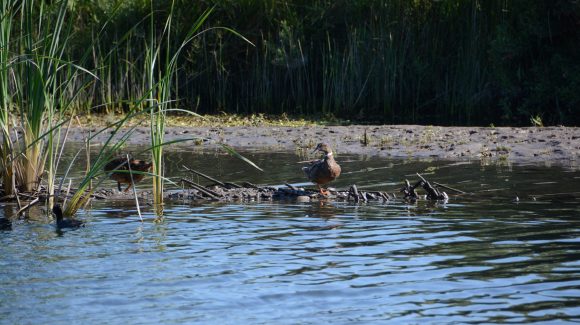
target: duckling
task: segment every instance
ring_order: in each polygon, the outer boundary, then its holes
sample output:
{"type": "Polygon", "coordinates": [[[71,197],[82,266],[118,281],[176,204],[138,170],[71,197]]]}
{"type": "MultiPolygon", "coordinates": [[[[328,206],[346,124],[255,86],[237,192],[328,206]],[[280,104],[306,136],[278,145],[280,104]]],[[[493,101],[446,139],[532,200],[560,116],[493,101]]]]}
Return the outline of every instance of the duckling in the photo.
{"type": "Polygon", "coordinates": [[[315,183],[321,194],[325,196],[329,193],[327,190],[323,190],[321,186],[330,182],[337,178],[341,172],[341,166],[334,160],[332,149],[325,143],[319,143],[312,153],[319,151],[325,153],[322,159],[313,161],[307,166],[302,168],[310,181],[315,183]]]}
{"type": "MultiPolygon", "coordinates": [[[[111,172],[110,178],[116,181],[118,186],[118,190],[121,191],[121,183],[125,183],[129,186],[123,191],[126,192],[132,187],[133,183],[138,183],[143,179],[145,175],[140,173],[139,174],[126,172],[111,172]]],[[[104,171],[109,172],[114,170],[129,171],[127,163],[127,159],[124,157],[120,157],[110,161],[110,162],[105,165],[104,171]]],[[[132,159],[132,157],[129,161],[130,169],[132,171],[147,172],[152,168],[152,163],[149,163],[142,160],[132,159]]]]}
{"type": "Polygon", "coordinates": [[[54,205],[52,211],[56,218],[56,225],[57,229],[68,228],[76,228],[83,227],[84,223],[81,221],[73,219],[66,219],[66,221],[63,217],[63,212],[61,207],[59,204],[55,204],[57,205],[54,205]]]}

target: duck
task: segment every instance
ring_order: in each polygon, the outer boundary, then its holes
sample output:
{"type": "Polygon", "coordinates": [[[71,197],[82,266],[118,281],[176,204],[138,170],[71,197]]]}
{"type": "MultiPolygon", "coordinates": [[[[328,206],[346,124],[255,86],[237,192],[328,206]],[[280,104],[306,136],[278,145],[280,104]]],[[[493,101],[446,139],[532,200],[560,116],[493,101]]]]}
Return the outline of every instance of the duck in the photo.
{"type": "Polygon", "coordinates": [[[134,184],[140,182],[145,176],[145,174],[139,173],[132,173],[133,171],[144,172],[149,172],[153,164],[145,161],[131,158],[129,160],[129,170],[127,163],[127,158],[123,157],[119,157],[112,160],[103,167],[105,172],[111,172],[109,177],[117,182],[118,189],[121,193],[121,184],[124,183],[128,184],[127,188],[122,192],[127,192],[134,184]],[[112,172],[113,170],[124,171],[132,171],[130,172],[112,172]]]}
{"type": "Polygon", "coordinates": [[[341,174],[341,167],[334,159],[332,150],[328,144],[324,143],[319,143],[312,153],[319,152],[323,152],[324,154],[323,158],[319,160],[310,161],[310,165],[302,168],[309,180],[315,184],[322,195],[325,196],[329,194],[328,190],[323,190],[322,186],[336,179],[341,174]]]}
{"type": "Polygon", "coordinates": [[[65,220],[63,216],[63,212],[61,207],[60,204],[57,204],[53,206],[52,211],[56,218],[56,225],[57,229],[68,228],[79,228],[84,226],[84,223],[81,221],[73,219],[67,219],[65,220]]]}

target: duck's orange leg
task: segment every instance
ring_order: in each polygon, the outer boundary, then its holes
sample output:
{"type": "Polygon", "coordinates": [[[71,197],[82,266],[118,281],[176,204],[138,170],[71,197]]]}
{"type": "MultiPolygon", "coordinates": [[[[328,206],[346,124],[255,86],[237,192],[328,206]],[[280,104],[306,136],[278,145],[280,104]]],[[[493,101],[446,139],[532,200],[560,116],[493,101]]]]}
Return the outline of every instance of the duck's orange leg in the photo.
{"type": "Polygon", "coordinates": [[[321,195],[326,196],[327,196],[331,193],[328,190],[324,189],[319,185],[317,183],[317,186],[319,190],[321,195]]]}

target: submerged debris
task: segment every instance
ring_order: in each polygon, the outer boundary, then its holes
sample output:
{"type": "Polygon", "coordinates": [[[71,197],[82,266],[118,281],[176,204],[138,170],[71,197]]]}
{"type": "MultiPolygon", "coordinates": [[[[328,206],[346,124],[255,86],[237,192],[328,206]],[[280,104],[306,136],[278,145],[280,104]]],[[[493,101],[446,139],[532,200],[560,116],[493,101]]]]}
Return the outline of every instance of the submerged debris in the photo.
{"type": "MultiPolygon", "coordinates": [[[[189,187],[178,191],[173,191],[166,197],[171,200],[210,201],[273,201],[288,200],[300,202],[306,202],[322,200],[328,200],[359,203],[374,202],[385,203],[395,199],[397,195],[382,191],[360,191],[355,184],[350,186],[348,190],[337,190],[329,187],[329,195],[322,195],[318,190],[299,188],[290,184],[284,184],[284,186],[260,186],[247,182],[242,183],[242,185],[220,181],[197,171],[187,168],[190,172],[213,182],[211,186],[204,186],[189,179],[181,178],[182,185],[189,187]]],[[[428,200],[448,200],[448,195],[430,184],[425,178],[418,174],[420,180],[412,187],[407,179],[402,190],[404,199],[414,201],[420,198],[415,189],[421,186],[427,193],[425,197],[428,200]]]]}
{"type": "Polygon", "coordinates": [[[409,181],[405,179],[405,186],[400,190],[404,195],[404,199],[413,201],[418,199],[419,195],[416,192],[416,188],[421,187],[427,192],[426,199],[431,200],[440,200],[447,201],[449,197],[446,192],[439,191],[438,189],[434,187],[423,177],[417,173],[417,175],[420,179],[415,185],[411,185],[409,181]]]}
{"type": "MultiPolygon", "coordinates": [[[[181,178],[182,189],[167,190],[165,194],[165,200],[183,203],[228,202],[255,202],[278,201],[308,202],[321,201],[352,202],[356,204],[369,202],[386,203],[397,199],[396,194],[383,191],[367,191],[361,190],[355,185],[351,185],[348,189],[340,190],[328,187],[328,195],[324,195],[315,189],[306,189],[290,184],[275,186],[262,186],[247,182],[239,184],[221,181],[197,171],[187,168],[185,169],[193,175],[199,176],[212,183],[208,185],[203,185],[196,182],[192,178],[181,178]]],[[[419,180],[413,186],[407,179],[400,190],[403,194],[403,200],[414,202],[422,198],[437,201],[448,201],[448,195],[437,188],[445,188],[460,194],[465,194],[465,192],[434,182],[434,186],[422,176],[418,174],[419,180]],[[417,192],[420,187],[427,193],[421,197],[417,192]]],[[[135,203],[135,196],[131,193],[109,189],[100,189],[92,192],[91,199],[112,201],[130,204],[135,203]]],[[[47,199],[46,191],[42,191],[34,196],[19,192],[19,197],[27,199],[27,204],[23,204],[20,208],[19,214],[24,212],[31,206],[47,199]]],[[[137,192],[137,198],[141,201],[147,202],[152,200],[152,191],[145,190],[137,192]]],[[[66,190],[56,194],[64,199],[69,198],[74,194],[75,189],[66,190]]],[[[10,199],[4,197],[0,200],[10,199]]]]}

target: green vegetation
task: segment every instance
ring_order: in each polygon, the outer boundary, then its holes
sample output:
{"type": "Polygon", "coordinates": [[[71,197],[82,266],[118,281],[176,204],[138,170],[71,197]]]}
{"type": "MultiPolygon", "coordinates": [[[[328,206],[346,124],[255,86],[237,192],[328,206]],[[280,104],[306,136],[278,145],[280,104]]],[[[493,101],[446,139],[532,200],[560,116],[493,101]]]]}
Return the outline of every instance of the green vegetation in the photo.
{"type": "MultiPolygon", "coordinates": [[[[75,160],[69,166],[56,190],[56,173],[71,123],[70,117],[78,113],[91,113],[97,97],[115,99],[114,83],[103,84],[103,80],[111,81],[109,72],[115,64],[110,55],[117,50],[116,44],[103,53],[100,45],[101,37],[109,21],[103,22],[101,29],[91,34],[90,42],[81,48],[72,44],[81,37],[74,19],[77,13],[67,0],[50,3],[31,0],[6,0],[1,3],[0,40],[0,127],[2,144],[0,148],[0,175],[2,179],[2,195],[15,197],[22,211],[37,202],[39,193],[46,197],[48,206],[52,207],[75,160]],[[19,195],[23,191],[26,198],[37,197],[22,208],[19,195]],[[91,66],[99,62],[106,62],[109,66],[91,66]],[[62,135],[63,127],[68,122],[67,131],[62,135]]],[[[128,129],[128,121],[142,114],[149,114],[152,137],[150,150],[153,162],[154,202],[158,216],[162,215],[164,175],[162,147],[171,143],[196,139],[176,140],[168,143],[163,141],[166,113],[173,111],[195,115],[190,111],[172,108],[178,60],[183,50],[194,39],[212,10],[205,11],[191,26],[178,47],[173,48],[173,5],[161,31],[157,29],[156,8],[150,7],[148,36],[135,43],[126,40],[142,25],[138,23],[118,41],[129,51],[134,43],[144,49],[137,61],[145,68],[138,75],[131,71],[133,96],[123,100],[103,102],[101,106],[107,109],[121,105],[125,111],[122,118],[97,132],[112,131],[95,159],[88,159],[85,176],[64,208],[64,216],[71,217],[87,203],[95,189],[93,179],[98,179],[97,186],[107,177],[103,168],[122,146],[135,129],[144,120],[133,122],[128,129]],[[120,134],[120,139],[113,141],[114,134],[120,134]]],[[[225,145],[225,150],[256,167],[255,165],[225,145]]],[[[215,28],[245,39],[233,30],[225,28],[215,28]]],[[[89,134],[86,147],[88,155],[91,138],[89,134]]],[[[140,171],[127,171],[132,174],[140,171]]],[[[123,171],[112,170],[108,173],[123,171]]]]}
{"type": "Polygon", "coordinates": [[[55,172],[57,149],[61,147],[60,128],[66,121],[64,115],[70,108],[77,94],[81,92],[86,84],[85,77],[93,78],[90,72],[68,60],[65,53],[71,36],[69,26],[66,22],[67,8],[65,3],[58,3],[49,8],[33,1],[3,1],[0,28],[0,67],[0,91],[2,110],[0,121],[2,132],[2,147],[0,151],[0,164],[5,194],[12,195],[19,191],[33,192],[38,190],[42,175],[46,175],[46,189],[51,201],[55,190],[55,172]],[[22,134],[17,139],[13,134],[22,134]]]}
{"type": "MultiPolygon", "coordinates": [[[[235,114],[226,114],[193,116],[189,114],[174,113],[165,116],[165,120],[166,126],[197,127],[214,127],[218,125],[226,127],[237,126],[283,126],[292,127],[322,125],[333,125],[348,124],[348,121],[316,119],[292,118],[286,115],[281,115],[251,114],[247,115],[235,114]]],[[[122,114],[111,114],[104,115],[88,115],[77,117],[82,125],[104,126],[112,124],[122,118],[122,114]]],[[[132,125],[135,121],[127,121],[127,125],[132,125]]]]}
{"type": "MultiPolygon", "coordinates": [[[[576,1],[453,0],[313,1],[177,1],[173,22],[174,40],[184,40],[194,17],[198,17],[210,7],[214,9],[204,27],[228,26],[248,38],[255,47],[222,30],[204,33],[187,45],[178,61],[171,92],[181,108],[204,114],[230,113],[245,114],[287,114],[291,116],[332,116],[353,121],[379,121],[391,123],[498,125],[514,124],[529,125],[531,116],[541,116],[545,124],[579,124],[580,88],[580,51],[576,50],[580,39],[580,7],[576,1]]],[[[97,43],[89,67],[97,71],[100,80],[85,94],[83,102],[93,104],[78,108],[85,112],[96,104],[105,112],[129,109],[123,101],[143,97],[139,83],[146,78],[143,68],[147,51],[144,40],[150,37],[148,29],[149,2],[135,1],[76,1],[70,8],[75,18],[75,41],[69,54],[77,59],[86,47],[97,43]]],[[[163,30],[172,1],[155,1],[155,29],[163,30]]],[[[174,41],[171,52],[179,48],[180,42],[174,41]]]]}
{"type": "MultiPolygon", "coordinates": [[[[66,2],[66,38],[56,38],[59,58],[82,66],[97,75],[98,79],[78,78],[68,86],[82,90],[75,94],[74,112],[82,114],[123,112],[146,107],[151,96],[151,51],[156,49],[152,43],[165,32],[171,33],[156,54],[154,77],[173,70],[167,78],[156,80],[156,88],[162,83],[175,107],[202,114],[261,114],[335,118],[357,122],[411,123],[453,125],[529,125],[531,116],[541,116],[544,124],[580,125],[580,51],[576,50],[580,39],[580,5],[575,1],[456,0],[310,1],[237,1],[225,0],[203,1],[166,0],[156,1],[118,0],[100,1],[79,0],[66,2]],[[211,13],[199,28],[200,35],[190,35],[197,18],[211,9],[211,13]],[[215,29],[211,26],[227,26],[248,38],[253,45],[226,29],[215,29]]],[[[40,32],[62,27],[46,24],[37,16],[25,25],[4,10],[2,24],[19,33],[25,28],[40,32]]],[[[37,14],[51,18],[63,2],[43,7],[43,2],[27,1],[37,14]]],[[[1,40],[13,54],[25,51],[22,41],[1,40]]],[[[4,65],[11,58],[1,57],[4,65]]]]}
{"type": "MultiPolygon", "coordinates": [[[[253,1],[239,0],[190,1],[180,0],[143,1],[139,0],[71,1],[5,0],[1,2],[0,25],[0,171],[5,196],[24,191],[37,193],[43,184],[50,202],[55,192],[56,169],[66,136],[61,130],[71,116],[82,115],[89,120],[94,114],[121,115],[120,123],[112,126],[116,130],[141,112],[148,114],[152,133],[151,149],[157,205],[161,206],[163,187],[163,133],[167,121],[188,114],[214,114],[233,123],[283,122],[289,116],[305,116],[313,120],[400,123],[494,125],[516,124],[541,126],[555,124],[580,125],[580,6],[577,1],[453,0],[253,1]]],[[[104,150],[87,168],[87,177],[70,209],[65,208],[65,214],[70,215],[80,207],[92,190],[92,182],[113,152],[104,150]]],[[[366,134],[362,141],[367,145],[372,139],[366,134]]],[[[112,142],[107,150],[117,148],[112,142]]]]}
{"type": "MultiPolygon", "coordinates": [[[[196,22],[194,22],[178,49],[171,49],[171,39],[174,35],[172,29],[172,20],[174,16],[174,2],[172,2],[170,11],[161,34],[156,34],[154,14],[149,15],[150,27],[149,33],[150,37],[145,45],[146,51],[146,57],[147,87],[145,91],[148,95],[146,99],[150,106],[151,153],[153,166],[153,204],[159,217],[163,216],[164,170],[163,149],[166,144],[164,138],[167,113],[173,110],[171,108],[173,83],[176,73],[178,60],[181,52],[193,38],[209,15],[211,10],[204,12],[196,22]]],[[[156,12],[152,6],[151,13],[156,12]]]]}
{"type": "MultiPolygon", "coordinates": [[[[139,113],[134,114],[128,114],[113,125],[104,128],[95,134],[88,138],[87,142],[100,133],[109,130],[113,130],[99,151],[97,155],[92,161],[85,172],[85,176],[78,185],[78,189],[71,198],[69,203],[65,205],[65,208],[63,213],[65,217],[71,217],[90,200],[91,196],[95,190],[109,175],[104,172],[104,167],[115,155],[133,133],[136,126],[135,125],[124,131],[120,139],[113,142],[114,135],[118,133],[128,120],[138,117],[139,113]],[[93,184],[94,178],[99,178],[98,184],[93,184]]],[[[70,166],[68,167],[67,172],[63,177],[63,180],[66,179],[70,166]]],[[[74,160],[70,165],[74,164],[74,160]]]]}

